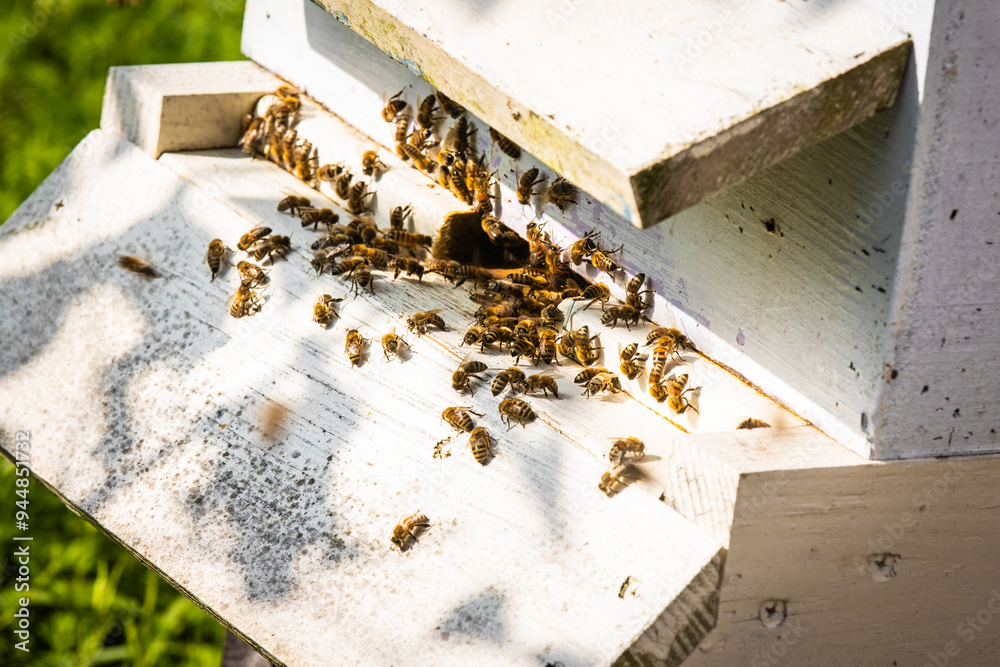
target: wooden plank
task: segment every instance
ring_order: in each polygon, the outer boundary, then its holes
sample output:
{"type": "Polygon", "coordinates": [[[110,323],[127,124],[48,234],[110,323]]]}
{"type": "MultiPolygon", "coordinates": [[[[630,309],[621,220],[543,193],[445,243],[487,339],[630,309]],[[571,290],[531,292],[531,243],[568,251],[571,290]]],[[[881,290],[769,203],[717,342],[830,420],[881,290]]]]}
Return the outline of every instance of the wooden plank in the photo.
{"type": "Polygon", "coordinates": [[[790,2],[759,6],[726,2],[633,2],[615,6],[612,13],[598,3],[567,2],[543,12],[533,0],[513,0],[498,11],[457,0],[425,7],[394,0],[320,0],[331,14],[483,119],[634,224],[648,228],[764,168],[864,120],[894,101],[909,51],[907,36],[859,2],[822,3],[790,2]]]}
{"type": "MultiPolygon", "coordinates": [[[[488,152],[500,180],[499,216],[519,232],[533,219],[545,223],[558,242],[567,243],[598,227],[607,245],[625,245],[620,261],[629,276],[643,271],[657,294],[652,319],[676,323],[710,357],[732,369],[852,450],[868,457],[875,402],[883,386],[888,317],[918,105],[918,84],[911,70],[899,106],[763,172],[651,230],[638,230],[587,193],[563,215],[552,205],[521,208],[514,195],[517,175],[534,166],[552,177],[546,166],[528,154],[515,162],[491,147],[486,126],[475,119],[479,149],[488,152]],[[774,217],[778,229],[770,234],[762,222],[774,217]]],[[[384,97],[402,89],[411,105],[434,91],[426,82],[310,3],[288,5],[270,0],[250,0],[245,18],[243,48],[250,57],[334,107],[341,118],[381,145],[392,146],[392,126],[380,117],[384,97]]],[[[615,284],[586,268],[587,277],[606,281],[620,299],[623,295],[623,280],[615,284]]]]}
{"type": "MultiPolygon", "coordinates": [[[[470,306],[462,291],[434,279],[377,283],[377,294],[348,300],[330,331],[310,321],[312,298],[320,288],[342,295],[345,283],[329,276],[313,280],[305,255],[294,254],[271,269],[267,301],[261,314],[235,321],[223,305],[236,283],[232,268],[210,283],[201,250],[213,236],[229,241],[261,221],[303,243],[296,221],[270,208],[296,181],[273,165],[241,158],[241,165],[270,172],[270,184],[191,182],[112,134],[94,133],[12,217],[0,238],[0,304],[11,316],[0,323],[6,345],[0,355],[0,431],[9,456],[16,430],[31,430],[33,469],[40,478],[266,654],[284,663],[322,664],[334,656],[346,662],[521,664],[609,664],[680,596],[701,596],[705,568],[718,570],[719,545],[679,515],[634,487],[609,500],[595,486],[604,465],[580,441],[606,439],[620,424],[554,425],[544,401],[534,401],[542,418],[523,429],[503,430],[489,393],[477,391],[473,401],[498,441],[496,459],[483,469],[456,438],[452,458],[432,459],[432,445],[449,432],[439,421],[442,406],[467,401],[449,387],[458,331],[411,340],[413,355],[403,363],[386,363],[373,348],[368,362],[353,370],[343,351],[343,330],[352,325],[370,337],[402,323],[401,314],[441,306],[448,321],[461,321],[470,306]],[[389,546],[389,531],[402,513],[425,512],[435,525],[402,557],[389,546]],[[163,272],[150,283],[113,266],[121,253],[144,256],[163,272]],[[215,198],[217,187],[240,196],[251,186],[260,209],[249,210],[215,198]],[[615,597],[626,575],[643,583],[640,606],[615,597]],[[277,404],[289,409],[271,439],[265,433],[264,415],[277,404]]],[[[698,637],[708,628],[677,621],[672,631],[698,637]]]]}
{"type": "Polygon", "coordinates": [[[1000,213],[996,200],[997,156],[1000,144],[993,127],[1000,121],[1000,83],[982,72],[1000,57],[1000,45],[991,37],[1000,27],[994,4],[986,2],[937,3],[926,91],[914,159],[914,182],[908,199],[886,371],[875,423],[875,455],[883,459],[1000,452],[998,401],[1000,394],[1000,321],[997,218],[1000,213]]]}
{"type": "Polygon", "coordinates": [[[164,152],[235,146],[241,134],[240,121],[245,113],[249,113],[257,99],[283,83],[273,75],[250,61],[110,67],[103,104],[101,128],[106,131],[118,133],[155,158],[164,152]]]}
{"type": "Polygon", "coordinates": [[[994,665],[1000,640],[1000,604],[995,565],[1000,543],[1000,459],[993,457],[929,460],[816,470],[776,471],[748,474],[741,480],[716,629],[683,664],[687,667],[790,665],[833,667],[858,664],[884,666],[994,665]],[[786,617],[778,627],[766,627],[760,620],[760,608],[771,600],[785,601],[786,617]]]}

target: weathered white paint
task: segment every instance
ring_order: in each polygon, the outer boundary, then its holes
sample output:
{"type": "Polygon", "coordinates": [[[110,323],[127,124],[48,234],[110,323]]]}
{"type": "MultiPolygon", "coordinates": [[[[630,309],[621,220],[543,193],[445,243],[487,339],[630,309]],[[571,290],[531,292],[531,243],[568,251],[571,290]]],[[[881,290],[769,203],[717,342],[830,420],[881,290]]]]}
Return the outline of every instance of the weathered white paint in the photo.
{"type": "Polygon", "coordinates": [[[582,0],[541,6],[532,0],[513,0],[494,7],[453,0],[420,5],[394,0],[322,0],[319,4],[391,56],[439,88],[636,225],[649,227],[759,170],[866,119],[894,100],[909,50],[906,35],[858,2],[791,2],[760,4],[725,1],[596,3],[582,0]]]}
{"type": "MultiPolygon", "coordinates": [[[[508,432],[499,422],[495,399],[480,388],[474,398],[455,394],[448,378],[463,353],[454,349],[473,304],[441,279],[376,281],[377,294],[346,301],[334,326],[325,331],[310,321],[312,297],[320,290],[343,295],[346,283],[330,276],[314,280],[303,253],[273,266],[264,311],[251,318],[233,320],[223,304],[237,282],[231,267],[211,283],[201,255],[211,237],[233,243],[249,226],[262,222],[292,237],[297,249],[314,235],[272,207],[295,180],[270,163],[219,156],[270,176],[255,182],[251,207],[234,204],[247,184],[189,180],[112,134],[96,132],[4,225],[0,253],[5,269],[0,304],[11,316],[0,321],[0,430],[9,453],[15,430],[31,430],[33,470],[63,497],[265,652],[289,664],[327,664],[332,654],[345,661],[396,664],[609,664],[681,595],[704,603],[705,575],[719,570],[718,542],[636,487],[608,500],[595,486],[605,464],[588,451],[639,420],[667,422],[637,403],[606,404],[624,419],[553,420],[547,400],[532,399],[541,419],[508,432]],[[413,352],[405,362],[386,362],[375,344],[365,365],[352,369],[343,351],[345,328],[357,327],[368,337],[404,327],[401,314],[440,306],[454,330],[410,340],[413,352]],[[456,437],[450,459],[432,459],[433,443],[449,434],[439,414],[447,404],[476,405],[497,441],[497,458],[482,468],[456,437]],[[435,524],[405,556],[395,553],[387,539],[399,515],[421,509],[435,524]],[[149,283],[113,265],[122,252],[145,257],[164,273],[149,283]],[[274,442],[262,435],[262,413],[275,402],[290,408],[274,442]],[[642,583],[639,597],[619,601],[617,591],[626,575],[642,583]],[[96,232],[110,219],[120,226],[113,236],[96,232]],[[123,206],[121,192],[140,194],[123,206]]],[[[701,637],[709,628],[687,624],[691,608],[660,617],[656,630],[701,637]]],[[[597,405],[569,392],[558,404],[589,410],[597,405]]]]}
{"type": "Polygon", "coordinates": [[[101,126],[104,131],[118,133],[154,157],[166,151],[192,150],[233,146],[241,135],[240,123],[244,114],[249,113],[260,96],[275,89],[281,82],[268,72],[249,62],[231,62],[112,67],[109,72],[103,104],[101,126]],[[218,86],[223,80],[225,84],[224,91],[218,86]]]}
{"type": "Polygon", "coordinates": [[[907,458],[1000,451],[1000,417],[996,406],[1000,390],[1000,235],[997,179],[1000,175],[1000,84],[994,74],[1000,51],[995,35],[1000,28],[1000,16],[994,3],[970,1],[937,4],[926,91],[918,134],[913,186],[908,203],[892,322],[886,381],[879,400],[874,447],[878,458],[907,458]]]}
{"type": "Polygon", "coordinates": [[[941,459],[814,470],[786,470],[748,474],[741,480],[721,594],[718,626],[683,664],[687,667],[806,665],[810,667],[842,667],[846,665],[991,667],[996,664],[1000,633],[1000,591],[996,571],[996,556],[1000,548],[1000,458],[941,459]],[[761,605],[770,600],[787,601],[787,619],[778,627],[767,629],[758,618],[761,605]],[[896,555],[894,573],[882,554],[896,555]]]}
{"type": "MultiPolygon", "coordinates": [[[[870,453],[871,414],[883,383],[889,304],[907,191],[917,112],[917,80],[909,69],[898,104],[868,121],[772,167],[652,229],[638,230],[588,194],[563,216],[551,205],[534,210],[522,210],[513,195],[517,174],[535,165],[551,177],[553,172],[528,153],[516,164],[493,148],[490,161],[501,179],[501,217],[519,231],[533,217],[545,221],[557,240],[567,243],[598,226],[607,245],[625,244],[622,262],[629,275],[644,270],[658,294],[653,318],[664,323],[675,321],[710,357],[729,366],[838,441],[866,456],[870,453]],[[780,233],[768,234],[761,221],[774,217],[780,233]]],[[[392,126],[379,116],[384,97],[404,88],[411,105],[434,90],[426,82],[310,3],[288,5],[271,0],[251,0],[247,6],[242,47],[246,54],[332,108],[349,123],[382,145],[392,146],[392,126]]],[[[491,152],[486,126],[477,121],[479,149],[491,152]]],[[[623,282],[613,288],[621,297],[623,282]]]]}

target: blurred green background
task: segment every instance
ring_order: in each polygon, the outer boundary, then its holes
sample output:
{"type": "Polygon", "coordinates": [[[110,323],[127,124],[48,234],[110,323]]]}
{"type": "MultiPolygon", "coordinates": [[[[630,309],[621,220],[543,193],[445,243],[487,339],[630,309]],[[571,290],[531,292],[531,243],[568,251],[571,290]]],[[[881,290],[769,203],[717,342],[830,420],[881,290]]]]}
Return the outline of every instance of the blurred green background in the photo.
{"type": "MultiPolygon", "coordinates": [[[[0,10],[0,221],[4,221],[88,132],[99,126],[102,95],[109,66],[242,59],[238,48],[244,0],[118,0],[2,0],[0,10]]],[[[15,466],[0,456],[0,535],[4,567],[0,579],[0,663],[7,665],[220,665],[224,628],[118,546],[72,512],[38,482],[31,483],[29,514],[31,542],[31,654],[15,650],[12,623],[16,605],[14,552],[15,466]]]]}

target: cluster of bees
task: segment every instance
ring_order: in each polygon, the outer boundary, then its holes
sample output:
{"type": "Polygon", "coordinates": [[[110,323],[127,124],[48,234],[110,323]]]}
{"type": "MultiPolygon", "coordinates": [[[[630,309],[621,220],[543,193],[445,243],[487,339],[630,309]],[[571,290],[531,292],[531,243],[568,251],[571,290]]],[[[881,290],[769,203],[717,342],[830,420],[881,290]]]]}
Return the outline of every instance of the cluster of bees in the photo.
{"type": "MultiPolygon", "coordinates": [[[[624,270],[612,256],[623,250],[601,248],[599,231],[590,232],[566,247],[556,244],[540,224],[529,223],[525,240],[494,216],[497,181],[485,168],[485,155],[475,154],[475,128],[458,105],[439,92],[417,103],[415,118],[409,114],[401,91],[387,100],[381,117],[395,125],[395,153],[411,166],[432,176],[469,208],[446,215],[444,225],[480,227],[491,244],[504,249],[526,248],[514,270],[488,270],[474,263],[463,264],[446,256],[427,257],[435,243],[430,236],[405,231],[413,207],[405,204],[391,209],[389,229],[380,229],[368,213],[372,194],[367,181],[355,180],[350,168],[341,163],[320,166],[316,148],[295,133],[294,124],[301,102],[298,91],[283,85],[263,116],[248,115],[240,145],[249,156],[270,160],[313,187],[327,180],[352,216],[344,225],[333,209],[313,206],[309,198],[290,195],[277,204],[278,211],[298,217],[303,227],[323,232],[313,244],[310,264],[318,277],[326,272],[349,280],[355,295],[364,290],[375,293],[375,270],[422,280],[425,274],[436,273],[457,287],[472,280],[471,300],[479,306],[460,344],[479,348],[480,353],[508,353],[514,363],[505,369],[490,369],[486,362],[466,356],[452,375],[452,388],[474,394],[474,382],[488,381],[493,397],[501,397],[497,409],[508,428],[529,423],[538,418],[531,404],[521,396],[560,397],[554,368],[530,375],[518,366],[522,358],[537,366],[569,362],[582,367],[573,380],[587,397],[627,393],[618,374],[598,364],[603,353],[598,334],[591,334],[587,326],[567,328],[561,302],[601,304],[603,325],[614,328],[621,321],[629,330],[650,318],[644,273],[627,280],[624,302],[614,302],[608,285],[583,283],[573,267],[586,263],[615,280],[624,270]],[[434,129],[448,116],[456,120],[442,138],[434,129]]],[[[650,354],[639,354],[638,340],[619,350],[621,374],[633,381],[646,372],[650,395],[679,414],[696,409],[689,400],[688,374],[666,375],[670,362],[683,363],[682,352],[698,352],[693,343],[676,328],[658,327],[649,332],[645,342],[650,354]]],[[[261,309],[260,290],[267,280],[265,269],[248,259],[276,261],[291,249],[288,237],[275,235],[261,225],[243,235],[236,248],[249,256],[236,265],[241,278],[229,312],[235,317],[250,316],[261,309]]],[[[577,189],[559,177],[542,190],[535,190],[549,179],[533,167],[517,177],[517,200],[527,206],[535,196],[563,211],[576,202],[577,189]]],[[[495,439],[472,418],[483,416],[468,406],[448,406],[441,418],[459,433],[469,433],[468,447],[476,461],[484,466],[494,454],[495,439]]],[[[642,459],[646,446],[636,438],[616,439],[607,455],[612,467],[600,477],[598,488],[610,496],[628,483],[629,457],[642,459]]],[[[392,531],[391,543],[402,549],[431,523],[420,512],[402,518],[392,531]]],[[[440,309],[409,314],[405,321],[410,332],[421,336],[430,328],[447,329],[440,309]]],[[[313,320],[326,329],[338,316],[334,304],[344,300],[321,293],[313,307],[313,320]]],[[[369,340],[352,328],[345,337],[345,351],[353,367],[364,362],[369,340]]],[[[399,356],[410,345],[391,329],[380,339],[387,362],[399,356]]],[[[206,257],[214,279],[231,250],[218,239],[211,241],[206,257]]],[[[375,178],[386,166],[373,149],[362,155],[360,173],[375,178]]],[[[517,144],[490,128],[494,145],[515,160],[522,154],[517,144]]],[[[751,418],[739,428],[768,426],[751,418]]],[[[444,458],[441,441],[435,447],[435,457],[444,458]]]]}

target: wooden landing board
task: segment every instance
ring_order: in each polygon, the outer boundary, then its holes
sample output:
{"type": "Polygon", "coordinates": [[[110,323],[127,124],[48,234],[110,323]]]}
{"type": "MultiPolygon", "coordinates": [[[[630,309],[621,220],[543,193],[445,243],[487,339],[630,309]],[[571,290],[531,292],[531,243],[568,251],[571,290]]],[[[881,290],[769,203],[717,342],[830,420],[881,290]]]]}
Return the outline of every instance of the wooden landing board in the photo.
{"type": "Polygon", "coordinates": [[[0,242],[0,305],[9,316],[0,321],[0,430],[9,456],[16,430],[31,431],[33,470],[65,499],[269,656],[288,664],[362,663],[406,664],[609,664],[654,622],[659,641],[703,636],[714,596],[704,577],[719,570],[719,543],[636,487],[609,500],[595,488],[605,464],[588,450],[640,417],[670,425],[643,406],[618,406],[623,423],[592,420],[558,425],[549,415],[549,401],[532,399],[541,419],[508,432],[500,423],[493,398],[481,387],[473,399],[454,393],[448,380],[459,358],[452,348],[458,333],[409,339],[414,353],[404,362],[387,363],[373,344],[367,362],[353,370],[343,352],[346,327],[375,338],[393,326],[401,333],[404,313],[443,306],[446,320],[459,322],[472,310],[464,292],[438,280],[376,280],[376,293],[341,303],[341,318],[327,331],[310,321],[312,298],[322,289],[341,297],[347,288],[340,279],[311,277],[306,257],[296,253],[273,267],[264,310],[253,318],[232,319],[223,304],[237,283],[231,268],[211,283],[201,256],[209,238],[229,241],[259,222],[291,235],[296,248],[313,236],[272,206],[296,182],[271,164],[255,163],[275,176],[270,185],[192,181],[113,135],[94,132],[4,226],[0,242]],[[451,441],[451,458],[432,459],[433,444],[450,434],[439,418],[444,405],[479,405],[483,423],[497,439],[497,457],[484,468],[474,461],[461,437],[451,441]],[[387,539],[399,516],[421,510],[435,525],[405,554],[396,553],[387,539]],[[114,267],[120,253],[145,257],[164,273],[149,282],[114,267]],[[616,597],[626,575],[641,583],[637,597],[616,597]],[[247,196],[253,209],[216,197],[219,189],[247,196]],[[268,435],[266,415],[280,404],[289,410],[268,435]]]}
{"type": "Polygon", "coordinates": [[[637,226],[648,227],[699,202],[759,170],[866,119],[894,101],[910,49],[908,37],[858,0],[766,3],[715,1],[598,3],[565,1],[545,6],[531,0],[515,0],[494,5],[457,0],[420,4],[398,0],[320,0],[319,4],[351,28],[637,226]]]}
{"type": "MultiPolygon", "coordinates": [[[[710,356],[737,371],[842,444],[868,457],[875,404],[885,385],[887,330],[917,113],[917,84],[908,78],[899,105],[850,130],[802,152],[654,228],[639,231],[589,192],[564,214],[536,198],[531,207],[520,207],[514,195],[518,175],[535,166],[552,178],[551,169],[526,152],[515,162],[491,145],[486,125],[476,119],[478,147],[488,153],[500,183],[499,217],[520,232],[531,219],[546,223],[557,242],[571,242],[590,230],[600,228],[605,244],[626,246],[619,259],[629,276],[644,271],[657,296],[652,319],[675,322],[710,356]],[[774,219],[773,232],[764,224],[774,219]]],[[[385,146],[393,146],[392,126],[381,118],[383,95],[402,90],[410,105],[434,92],[429,84],[310,2],[288,4],[272,0],[249,0],[244,26],[243,51],[257,62],[306,90],[364,135],[385,146]]],[[[621,299],[624,281],[612,288],[621,299]]]]}
{"type": "Polygon", "coordinates": [[[986,457],[928,460],[820,470],[776,471],[748,474],[741,480],[720,602],[719,626],[685,662],[684,667],[807,665],[811,667],[842,667],[846,665],[990,667],[996,665],[1000,638],[1000,587],[996,567],[1000,544],[1000,458],[986,457]],[[786,601],[787,616],[779,626],[767,628],[760,620],[760,607],[771,600],[786,601]]]}

